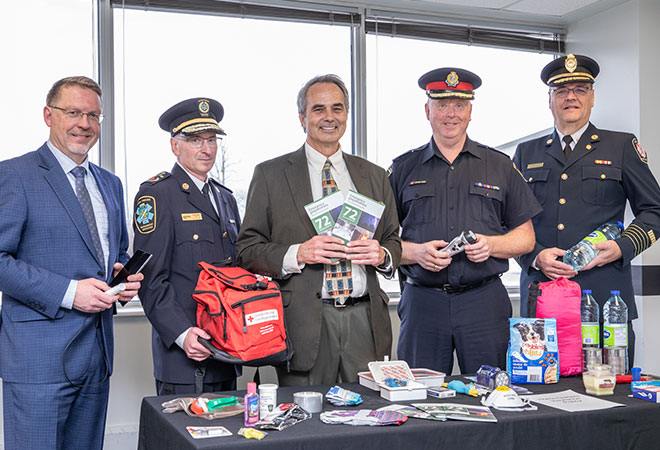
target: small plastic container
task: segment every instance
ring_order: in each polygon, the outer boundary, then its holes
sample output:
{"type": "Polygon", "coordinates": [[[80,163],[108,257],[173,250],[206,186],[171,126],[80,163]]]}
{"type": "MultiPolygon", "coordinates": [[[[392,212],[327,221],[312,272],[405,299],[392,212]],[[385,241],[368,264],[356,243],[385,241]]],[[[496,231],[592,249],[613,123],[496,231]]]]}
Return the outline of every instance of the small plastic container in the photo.
{"type": "Polygon", "coordinates": [[[605,364],[595,364],[590,366],[589,365],[589,370],[583,373],[583,382],[587,393],[593,395],[600,396],[613,395],[616,382],[616,378],[609,365],[605,364]]]}

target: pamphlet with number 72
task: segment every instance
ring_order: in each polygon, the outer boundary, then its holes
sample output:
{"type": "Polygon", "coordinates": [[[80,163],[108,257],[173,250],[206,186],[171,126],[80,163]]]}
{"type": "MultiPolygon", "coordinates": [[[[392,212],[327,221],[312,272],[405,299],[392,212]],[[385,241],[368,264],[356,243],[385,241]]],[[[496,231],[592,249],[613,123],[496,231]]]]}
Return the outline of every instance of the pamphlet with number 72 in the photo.
{"type": "Polygon", "coordinates": [[[345,200],[335,224],[332,230],[332,235],[340,238],[346,242],[357,240],[361,240],[372,239],[383,212],[385,208],[385,204],[351,190],[345,200]]]}
{"type": "Polygon", "coordinates": [[[339,191],[308,204],[304,207],[313,224],[318,235],[330,235],[338,218],[344,202],[343,194],[339,191]]]}

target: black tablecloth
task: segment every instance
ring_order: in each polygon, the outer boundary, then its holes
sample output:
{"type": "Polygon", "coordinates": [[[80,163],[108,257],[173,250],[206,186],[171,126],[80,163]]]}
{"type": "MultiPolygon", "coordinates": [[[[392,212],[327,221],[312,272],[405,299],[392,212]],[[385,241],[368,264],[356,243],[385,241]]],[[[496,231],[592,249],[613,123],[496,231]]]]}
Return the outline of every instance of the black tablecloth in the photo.
{"type": "MultiPolygon", "coordinates": [[[[323,449],[467,449],[522,449],[527,450],[552,449],[660,449],[660,405],[630,397],[630,385],[622,384],[615,387],[615,395],[601,398],[627,405],[603,410],[571,413],[540,405],[536,411],[504,412],[493,409],[498,423],[484,423],[450,420],[443,422],[410,418],[401,426],[372,427],[368,426],[332,425],[321,423],[318,413],[308,420],[281,431],[268,430],[268,436],[260,441],[245,438],[237,434],[243,423],[243,415],[209,421],[190,417],[183,412],[163,414],[160,404],[177,396],[148,397],[143,399],[140,416],[139,450],[188,449],[228,449],[261,448],[270,450],[323,449]],[[191,426],[206,426],[223,425],[235,435],[194,440],[184,427],[191,426]]],[[[324,410],[356,408],[363,409],[376,409],[392,403],[380,397],[379,393],[357,384],[344,384],[345,388],[360,393],[364,401],[359,406],[338,408],[324,401],[324,410]]],[[[527,385],[536,394],[569,390],[585,394],[581,376],[560,379],[556,385],[527,385]]],[[[325,394],[330,386],[318,386],[307,388],[278,388],[278,403],[292,402],[293,393],[305,390],[317,391],[325,394]]],[[[428,403],[462,403],[480,405],[479,399],[459,394],[454,398],[444,399],[426,398],[428,403]]],[[[244,395],[246,391],[236,391],[236,395],[244,395]]],[[[412,402],[395,402],[405,404],[412,402]]]]}

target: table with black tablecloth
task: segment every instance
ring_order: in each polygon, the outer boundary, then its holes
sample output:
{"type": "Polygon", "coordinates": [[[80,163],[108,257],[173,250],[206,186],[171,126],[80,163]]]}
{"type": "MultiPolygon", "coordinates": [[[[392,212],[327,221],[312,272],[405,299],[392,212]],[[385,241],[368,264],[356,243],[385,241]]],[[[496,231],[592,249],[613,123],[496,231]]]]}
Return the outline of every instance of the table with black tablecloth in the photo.
{"type": "MultiPolygon", "coordinates": [[[[660,449],[660,405],[630,397],[630,384],[616,385],[615,395],[601,398],[626,405],[603,410],[572,413],[541,405],[535,411],[509,412],[493,411],[499,422],[489,423],[449,420],[444,422],[410,418],[403,425],[379,427],[323,424],[316,413],[312,418],[281,431],[268,430],[268,436],[260,441],[244,438],[236,433],[244,425],[242,415],[208,421],[204,419],[190,417],[183,412],[164,414],[160,404],[176,396],[147,397],[143,399],[140,416],[139,450],[164,449],[232,449],[261,448],[271,450],[311,449],[316,450],[333,449],[453,449],[522,449],[526,450],[555,449],[660,449]],[[212,426],[221,425],[233,432],[233,436],[193,439],[187,431],[185,426],[212,426]]],[[[363,403],[353,407],[335,407],[324,401],[324,411],[335,409],[377,409],[392,403],[380,397],[379,393],[355,383],[341,386],[362,394],[363,403]]],[[[569,390],[585,394],[581,376],[561,378],[557,385],[526,385],[536,394],[569,390]]],[[[282,387],[278,389],[278,403],[293,402],[293,392],[309,390],[325,394],[330,386],[307,387],[282,387]]],[[[429,397],[424,402],[435,403],[462,403],[480,405],[479,398],[458,394],[456,398],[440,399],[429,397]]],[[[225,394],[243,396],[245,390],[225,394]]],[[[395,402],[403,404],[423,402],[395,402]]]]}

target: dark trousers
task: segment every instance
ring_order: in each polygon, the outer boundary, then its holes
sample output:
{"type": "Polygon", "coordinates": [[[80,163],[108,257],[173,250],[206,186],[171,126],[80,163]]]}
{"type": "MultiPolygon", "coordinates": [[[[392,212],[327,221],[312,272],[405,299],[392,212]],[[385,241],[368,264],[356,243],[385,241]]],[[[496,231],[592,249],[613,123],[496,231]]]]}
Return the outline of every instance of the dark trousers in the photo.
{"type": "MultiPolygon", "coordinates": [[[[156,380],[156,387],[157,395],[174,395],[187,394],[196,395],[196,388],[195,384],[180,384],[168,383],[156,380]]],[[[203,383],[203,392],[215,392],[236,390],[236,378],[214,383],[203,383]]]]}
{"type": "Polygon", "coordinates": [[[449,375],[453,367],[453,354],[455,349],[462,374],[473,374],[484,364],[502,368],[506,368],[506,355],[509,337],[509,326],[508,321],[512,313],[512,307],[506,290],[499,278],[480,287],[461,293],[448,294],[439,289],[429,288],[406,284],[403,290],[398,309],[401,325],[398,344],[398,358],[407,361],[411,368],[427,368],[441,371],[449,375]]]}

